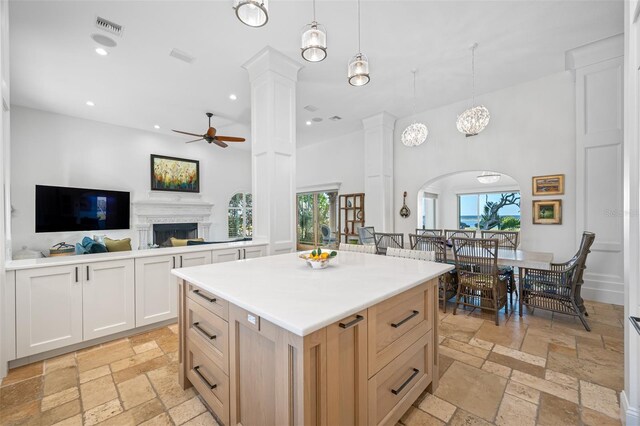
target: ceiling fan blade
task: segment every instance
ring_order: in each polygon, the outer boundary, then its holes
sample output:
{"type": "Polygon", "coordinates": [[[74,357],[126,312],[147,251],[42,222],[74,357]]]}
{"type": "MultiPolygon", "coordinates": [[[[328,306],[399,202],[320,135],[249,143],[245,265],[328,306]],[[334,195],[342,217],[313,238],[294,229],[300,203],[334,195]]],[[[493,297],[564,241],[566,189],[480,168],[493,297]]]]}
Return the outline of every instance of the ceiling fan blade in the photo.
{"type": "Polygon", "coordinates": [[[217,140],[215,138],[211,141],[215,144],[223,148],[225,148],[229,146],[225,143],[217,140]]]}
{"type": "Polygon", "coordinates": [[[245,140],[245,138],[236,137],[226,136],[216,136],[216,139],[221,141],[232,142],[244,142],[245,140]]]}
{"type": "Polygon", "coordinates": [[[187,132],[176,130],[174,130],[172,129],[173,132],[179,133],[192,136],[203,137],[203,135],[199,134],[198,134],[187,132]]]}
{"type": "Polygon", "coordinates": [[[185,142],[186,143],[191,143],[199,141],[204,140],[204,138],[201,138],[197,139],[185,142]]]}

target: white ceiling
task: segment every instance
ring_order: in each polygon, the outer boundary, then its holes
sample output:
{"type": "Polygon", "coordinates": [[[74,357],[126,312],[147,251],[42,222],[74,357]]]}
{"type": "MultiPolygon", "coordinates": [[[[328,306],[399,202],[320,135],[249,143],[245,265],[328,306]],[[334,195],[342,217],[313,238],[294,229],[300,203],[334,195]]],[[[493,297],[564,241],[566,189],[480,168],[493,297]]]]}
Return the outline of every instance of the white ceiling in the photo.
{"type": "MultiPolygon", "coordinates": [[[[11,62],[11,101],[16,104],[155,132],[152,125],[159,124],[163,133],[173,128],[202,132],[206,127],[206,110],[229,118],[213,120],[221,133],[249,137],[250,103],[248,78],[241,65],[267,44],[300,61],[299,31],[311,18],[311,1],[270,1],[270,22],[261,29],[248,28],[236,19],[230,1],[15,1],[10,2],[11,62]],[[94,25],[96,15],[125,26],[122,38],[114,37],[119,44],[105,58],[93,53],[97,46],[89,36],[100,31],[94,25]],[[197,57],[192,65],[167,56],[174,47],[197,57]],[[238,101],[229,101],[229,93],[236,93],[238,101]],[[97,106],[87,107],[85,101],[92,100],[97,106]]],[[[522,0],[506,1],[362,1],[362,50],[371,62],[371,84],[356,89],[346,82],[346,64],[356,50],[356,1],[317,0],[317,18],[328,29],[328,59],[318,64],[305,63],[298,77],[298,144],[311,143],[359,129],[361,119],[384,110],[399,117],[412,114],[411,68],[419,68],[417,111],[444,105],[467,98],[470,91],[470,44],[479,42],[476,64],[478,92],[488,92],[564,70],[565,50],[623,32],[623,1],[522,0]],[[315,117],[324,118],[322,123],[306,126],[305,121],[315,117]],[[320,109],[314,114],[302,108],[311,103],[320,109]],[[335,114],[345,118],[338,123],[326,120],[335,114]]]]}

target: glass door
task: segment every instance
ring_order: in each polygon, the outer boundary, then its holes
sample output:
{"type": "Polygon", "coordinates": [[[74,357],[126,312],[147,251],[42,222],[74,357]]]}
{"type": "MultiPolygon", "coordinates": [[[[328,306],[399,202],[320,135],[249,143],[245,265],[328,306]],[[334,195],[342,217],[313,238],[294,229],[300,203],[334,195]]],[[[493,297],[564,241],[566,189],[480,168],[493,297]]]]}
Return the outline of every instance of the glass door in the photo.
{"type": "Polygon", "coordinates": [[[319,246],[328,247],[335,247],[336,243],[336,234],[337,192],[315,192],[313,193],[302,193],[297,195],[297,246],[298,250],[305,250],[312,249],[319,246]]]}

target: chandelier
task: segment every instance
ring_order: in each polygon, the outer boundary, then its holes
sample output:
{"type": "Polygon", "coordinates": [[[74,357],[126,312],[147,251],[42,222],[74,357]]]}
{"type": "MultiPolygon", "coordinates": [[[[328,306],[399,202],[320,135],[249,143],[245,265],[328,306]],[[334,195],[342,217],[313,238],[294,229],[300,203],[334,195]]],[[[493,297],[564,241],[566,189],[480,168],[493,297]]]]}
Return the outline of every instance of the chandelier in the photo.
{"type": "MultiPolygon", "coordinates": [[[[417,146],[421,145],[426,139],[428,135],[428,129],[425,124],[413,121],[413,123],[406,127],[402,133],[401,138],[402,143],[406,146],[410,147],[417,146]]],[[[415,115],[416,93],[416,76],[417,70],[412,70],[413,76],[413,115],[415,115]]]]}
{"type": "Polygon", "coordinates": [[[475,50],[478,46],[478,44],[474,43],[471,48],[472,52],[472,107],[468,109],[458,116],[456,124],[458,131],[465,134],[468,137],[476,135],[485,129],[489,122],[490,118],[490,114],[487,108],[483,105],[475,106],[475,79],[475,50]]]}
{"type": "Polygon", "coordinates": [[[487,184],[495,183],[499,181],[501,177],[501,175],[497,173],[493,172],[489,172],[485,171],[480,174],[477,178],[477,179],[480,183],[487,184]]]}
{"type": "Polygon", "coordinates": [[[234,7],[237,18],[243,23],[252,27],[262,27],[268,22],[268,0],[234,0],[234,7]]]}
{"type": "Polygon", "coordinates": [[[358,53],[349,61],[348,68],[348,82],[353,86],[361,86],[365,85],[370,81],[369,70],[369,62],[367,57],[361,53],[361,44],[360,15],[360,0],[357,1],[358,8],[358,53]]]}
{"type": "Polygon", "coordinates": [[[325,59],[327,55],[327,35],[325,27],[317,23],[316,18],[315,0],[313,0],[313,21],[305,26],[302,32],[301,42],[302,58],[310,62],[319,62],[325,59]]]}

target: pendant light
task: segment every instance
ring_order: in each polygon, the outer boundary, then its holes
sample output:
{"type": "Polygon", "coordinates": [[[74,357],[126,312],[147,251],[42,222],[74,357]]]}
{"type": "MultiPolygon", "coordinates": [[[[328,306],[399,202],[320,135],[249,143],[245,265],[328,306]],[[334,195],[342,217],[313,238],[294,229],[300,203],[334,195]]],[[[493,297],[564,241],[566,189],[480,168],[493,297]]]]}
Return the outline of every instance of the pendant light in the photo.
{"type": "Polygon", "coordinates": [[[237,18],[246,25],[253,27],[262,27],[268,22],[268,0],[234,0],[234,4],[233,8],[235,11],[237,18]]]}
{"type": "Polygon", "coordinates": [[[475,106],[475,50],[478,46],[478,44],[474,43],[471,48],[472,54],[472,107],[463,112],[458,118],[456,123],[458,131],[465,134],[468,137],[476,135],[485,129],[489,122],[490,116],[488,109],[484,105],[475,106]]]}
{"type": "MultiPolygon", "coordinates": [[[[414,121],[412,124],[405,128],[401,136],[401,140],[404,145],[410,147],[421,145],[426,139],[428,135],[428,129],[425,124],[414,121]]],[[[412,115],[415,116],[416,102],[416,77],[417,69],[412,70],[413,76],[413,108],[412,115]]]]}
{"type": "Polygon", "coordinates": [[[489,184],[498,182],[500,180],[501,176],[500,174],[493,172],[484,171],[477,178],[478,182],[485,184],[489,184]]]}
{"type": "Polygon", "coordinates": [[[301,42],[301,53],[304,60],[311,62],[319,62],[325,59],[327,55],[327,33],[325,27],[317,23],[316,18],[315,0],[313,0],[313,21],[305,26],[302,31],[301,42]]]}
{"type": "Polygon", "coordinates": [[[348,68],[348,82],[353,86],[362,86],[370,82],[369,69],[369,62],[367,57],[361,53],[361,41],[360,18],[360,0],[357,0],[358,18],[358,53],[349,61],[348,68]]]}

